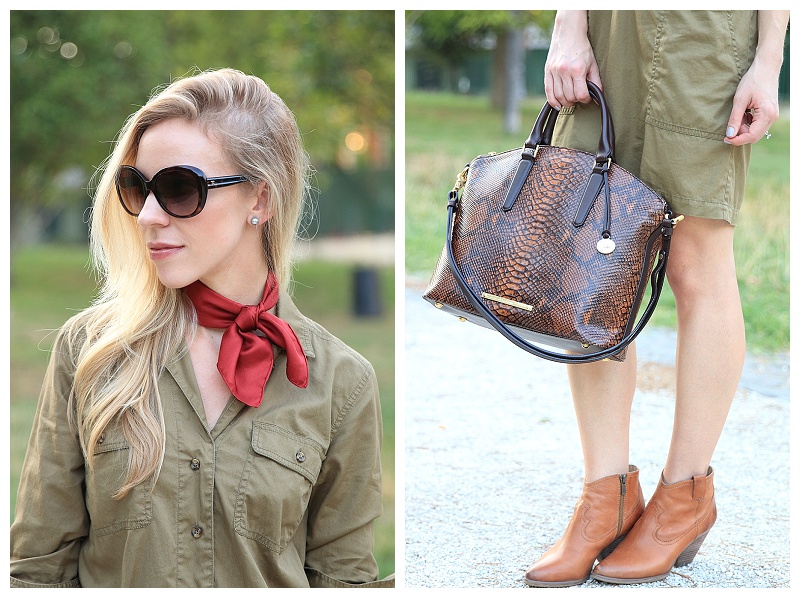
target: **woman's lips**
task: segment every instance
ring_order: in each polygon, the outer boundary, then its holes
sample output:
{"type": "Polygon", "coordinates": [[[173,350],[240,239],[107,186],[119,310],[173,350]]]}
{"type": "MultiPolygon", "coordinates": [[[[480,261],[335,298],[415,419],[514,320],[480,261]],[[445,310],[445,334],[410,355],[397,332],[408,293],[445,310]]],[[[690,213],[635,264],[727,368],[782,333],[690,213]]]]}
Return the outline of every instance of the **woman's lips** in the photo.
{"type": "Polygon", "coordinates": [[[147,245],[151,259],[155,261],[165,259],[172,256],[181,250],[183,246],[160,243],[153,243],[147,245]]]}

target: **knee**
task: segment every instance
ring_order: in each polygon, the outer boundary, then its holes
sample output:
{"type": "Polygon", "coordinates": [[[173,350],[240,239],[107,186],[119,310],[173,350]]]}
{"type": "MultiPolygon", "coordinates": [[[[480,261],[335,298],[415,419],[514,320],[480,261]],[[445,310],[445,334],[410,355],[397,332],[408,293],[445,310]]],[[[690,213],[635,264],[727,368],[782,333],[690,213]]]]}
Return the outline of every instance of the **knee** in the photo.
{"type": "Polygon", "coordinates": [[[702,296],[703,292],[703,286],[701,278],[698,274],[698,270],[688,263],[682,263],[682,260],[676,259],[679,256],[671,256],[668,266],[667,273],[668,282],[677,302],[688,301],[692,301],[702,296]]]}
{"type": "Polygon", "coordinates": [[[668,263],[667,274],[669,284],[678,305],[689,305],[706,300],[721,301],[734,293],[738,299],[738,288],[735,269],[725,262],[718,260],[705,260],[696,255],[691,259],[685,259],[683,255],[677,254],[674,259],[671,255],[668,263]]]}
{"type": "Polygon", "coordinates": [[[724,221],[690,217],[686,217],[673,236],[667,271],[668,280],[677,302],[686,304],[706,300],[720,301],[725,304],[727,298],[738,298],[738,291],[733,246],[733,227],[724,221]]]}

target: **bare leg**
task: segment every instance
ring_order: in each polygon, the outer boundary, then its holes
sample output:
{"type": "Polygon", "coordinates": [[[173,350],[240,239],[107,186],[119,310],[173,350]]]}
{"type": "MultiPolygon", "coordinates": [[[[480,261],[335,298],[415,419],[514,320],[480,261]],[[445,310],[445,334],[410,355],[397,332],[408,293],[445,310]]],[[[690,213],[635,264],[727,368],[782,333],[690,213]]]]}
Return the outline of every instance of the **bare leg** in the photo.
{"type": "MultiPolygon", "coordinates": [[[[708,469],[740,378],[744,357],[744,327],[733,258],[733,227],[723,221],[687,217],[674,232],[667,274],[677,302],[678,340],[676,363],[676,402],[671,443],[664,471],[664,478],[642,514],[636,507],[630,511],[636,521],[613,551],[594,568],[594,577],[617,584],[662,579],[689,548],[702,541],[716,518],[712,473],[708,469]],[[682,542],[664,543],[653,541],[660,526],[676,530],[682,542]],[[698,476],[695,482],[668,485],[698,476]]],[[[613,493],[606,492],[601,500],[593,499],[592,486],[628,471],[630,413],[636,381],[636,356],[632,350],[624,363],[605,361],[591,364],[567,366],[584,456],[586,482],[579,504],[585,513],[591,513],[598,522],[614,510],[597,506],[613,502],[613,493]]],[[[526,584],[536,586],[575,585],[585,579],[586,563],[596,557],[598,545],[586,542],[585,534],[576,532],[579,511],[577,507],[564,536],[526,571],[526,584]]],[[[644,503],[639,485],[637,496],[644,503]]],[[[685,556],[690,563],[694,553],[685,556]]]]}
{"type": "Polygon", "coordinates": [[[631,408],[636,384],[636,356],[635,343],[628,348],[625,362],[605,361],[567,366],[568,373],[580,434],[584,459],[585,481],[591,482],[607,476],[627,472],[629,463],[629,429],[631,408]]]}
{"type": "Polygon", "coordinates": [[[721,220],[686,217],[675,229],[668,265],[668,280],[676,298],[678,323],[676,402],[672,438],[664,472],[666,483],[672,483],[705,474],[720,436],[742,372],[745,349],[745,333],[733,254],[733,226],[721,220]]]}
{"type": "Polygon", "coordinates": [[[674,231],[667,273],[677,303],[678,339],[676,358],[676,399],[671,443],[663,474],[643,513],[626,536],[610,555],[595,567],[592,574],[598,580],[621,584],[662,580],[674,566],[690,563],[717,518],[713,474],[709,466],[740,378],[744,357],[744,327],[733,258],[733,227],[723,221],[687,217],[674,231]]]}
{"type": "Polygon", "coordinates": [[[628,440],[631,405],[636,383],[636,350],[630,347],[625,362],[604,361],[567,366],[584,456],[584,482],[582,491],[564,535],[529,567],[525,575],[526,585],[537,587],[561,587],[577,585],[587,580],[598,556],[611,552],[641,517],[645,503],[639,479],[639,469],[629,467],[628,440]]]}
{"type": "MultiPolygon", "coordinates": [[[[672,438],[664,472],[666,481],[670,483],[705,474],[723,427],[741,375],[745,349],[744,326],[733,258],[733,227],[721,220],[687,217],[675,229],[668,266],[668,279],[676,298],[678,318],[678,343],[676,357],[676,404],[672,438]]],[[[632,346],[624,363],[604,361],[567,367],[584,454],[585,478],[589,482],[605,476],[626,471],[628,464],[630,411],[636,382],[635,350],[632,346]]]]}

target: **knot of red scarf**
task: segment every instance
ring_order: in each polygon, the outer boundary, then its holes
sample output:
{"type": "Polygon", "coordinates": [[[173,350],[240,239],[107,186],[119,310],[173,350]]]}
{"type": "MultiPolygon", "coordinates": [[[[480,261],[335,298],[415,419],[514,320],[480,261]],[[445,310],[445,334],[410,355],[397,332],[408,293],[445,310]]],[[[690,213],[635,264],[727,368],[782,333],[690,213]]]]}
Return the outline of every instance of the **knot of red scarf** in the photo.
{"type": "Polygon", "coordinates": [[[257,305],[243,305],[222,296],[198,281],[183,289],[194,305],[200,325],[211,328],[224,328],[217,365],[220,373],[234,396],[249,406],[257,407],[261,404],[266,383],[274,367],[274,344],[285,349],[287,357],[286,373],[290,382],[301,389],[308,386],[308,368],[306,356],[295,333],[289,324],[269,312],[278,302],[279,288],[274,274],[270,272],[261,302],[257,305]],[[264,336],[258,335],[256,331],[262,332],[264,336]]]}

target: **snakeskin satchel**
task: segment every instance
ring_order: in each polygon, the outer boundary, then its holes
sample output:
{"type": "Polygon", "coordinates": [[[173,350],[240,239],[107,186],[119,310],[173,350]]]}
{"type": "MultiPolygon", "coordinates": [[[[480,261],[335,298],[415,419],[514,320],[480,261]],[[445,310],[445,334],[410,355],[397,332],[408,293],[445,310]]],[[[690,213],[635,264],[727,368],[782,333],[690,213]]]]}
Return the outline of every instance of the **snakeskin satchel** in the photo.
{"type": "Polygon", "coordinates": [[[442,310],[470,322],[493,327],[515,345],[539,357],[565,363],[583,363],[608,358],[624,360],[625,349],[643,329],[655,309],[663,285],[673,227],[683,216],[674,217],[665,201],[638,179],[614,162],[614,134],[609,110],[601,90],[588,81],[591,97],[600,105],[602,124],[597,154],[550,145],[557,112],[545,103],[523,148],[476,157],[460,174],[449,196],[446,241],[424,298],[442,310]],[[638,322],[636,318],[650,280],[649,300],[638,322]]]}

